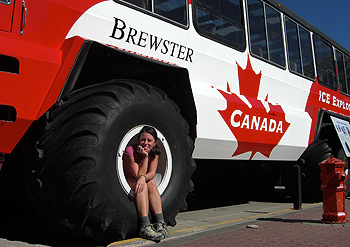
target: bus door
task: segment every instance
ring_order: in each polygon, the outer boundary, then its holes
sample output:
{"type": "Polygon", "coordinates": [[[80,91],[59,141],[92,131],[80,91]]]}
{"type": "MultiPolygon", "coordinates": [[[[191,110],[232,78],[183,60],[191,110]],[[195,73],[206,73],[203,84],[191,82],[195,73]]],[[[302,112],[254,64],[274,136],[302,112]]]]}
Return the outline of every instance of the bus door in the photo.
{"type": "Polygon", "coordinates": [[[14,9],[14,4],[15,0],[0,0],[0,30],[2,31],[11,32],[13,15],[14,9]]]}

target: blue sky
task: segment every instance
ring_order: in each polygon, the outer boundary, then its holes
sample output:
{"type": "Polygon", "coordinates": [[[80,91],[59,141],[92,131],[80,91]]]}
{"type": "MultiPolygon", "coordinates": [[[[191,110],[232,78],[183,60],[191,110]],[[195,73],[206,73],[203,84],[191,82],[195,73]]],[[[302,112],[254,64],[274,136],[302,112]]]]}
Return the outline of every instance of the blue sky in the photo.
{"type": "Polygon", "coordinates": [[[350,0],[279,0],[280,3],[290,9],[309,22],[333,39],[350,51],[350,0]]]}

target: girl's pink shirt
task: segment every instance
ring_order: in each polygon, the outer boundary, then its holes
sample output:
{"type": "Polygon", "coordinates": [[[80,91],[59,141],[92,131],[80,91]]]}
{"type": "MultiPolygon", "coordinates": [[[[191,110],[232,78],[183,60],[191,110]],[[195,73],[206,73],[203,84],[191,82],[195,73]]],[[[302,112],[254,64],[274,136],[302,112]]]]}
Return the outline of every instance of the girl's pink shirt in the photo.
{"type": "MultiPolygon", "coordinates": [[[[124,154],[135,158],[134,159],[134,160],[139,166],[140,167],[142,163],[142,160],[137,160],[135,157],[137,157],[140,155],[137,155],[137,145],[130,145],[132,146],[127,146],[124,152],[124,154]]],[[[131,172],[128,166],[124,163],[123,162],[124,173],[126,177],[132,178],[134,177],[131,172]]],[[[150,157],[148,157],[148,158],[150,162],[150,157]]]]}

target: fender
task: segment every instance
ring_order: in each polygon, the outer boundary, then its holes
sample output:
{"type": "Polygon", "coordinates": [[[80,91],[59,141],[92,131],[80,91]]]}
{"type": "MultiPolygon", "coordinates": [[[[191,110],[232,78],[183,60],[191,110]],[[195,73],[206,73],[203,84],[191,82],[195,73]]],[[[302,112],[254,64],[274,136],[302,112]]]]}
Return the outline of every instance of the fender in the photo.
{"type": "MultiPolygon", "coordinates": [[[[80,39],[76,37],[70,48],[69,57],[64,65],[67,69],[62,69],[62,78],[66,73],[69,68],[70,68],[69,75],[62,86],[60,78],[57,82],[57,88],[63,88],[59,95],[58,100],[72,91],[93,85],[105,82],[112,79],[130,79],[139,80],[158,88],[165,92],[170,99],[174,101],[181,111],[181,115],[185,118],[190,127],[190,137],[194,140],[196,136],[196,131],[197,115],[188,73],[187,69],[181,67],[156,60],[131,52],[122,50],[93,41],[80,39]],[[78,53],[77,58],[73,61],[74,54],[78,53]],[[77,48],[81,45],[79,52],[77,48]]],[[[42,114],[51,106],[57,94],[57,90],[52,90],[51,94],[42,110],[42,114]]]]}
{"type": "Polygon", "coordinates": [[[83,2],[49,0],[45,1],[27,1],[25,6],[27,11],[25,28],[21,25],[23,10],[22,1],[13,1],[11,5],[0,5],[0,12],[5,11],[5,7],[13,8],[11,25],[0,27],[0,35],[1,43],[0,50],[1,60],[5,59],[6,65],[1,65],[0,72],[2,82],[0,86],[0,134],[1,138],[0,147],[0,153],[11,153],[14,148],[32,123],[42,115],[51,105],[55,103],[61,91],[62,87],[79,52],[83,40],[79,38],[65,39],[66,35],[76,20],[88,9],[103,0],[91,0],[83,2]],[[62,19],[62,12],[66,14],[62,19]]]}

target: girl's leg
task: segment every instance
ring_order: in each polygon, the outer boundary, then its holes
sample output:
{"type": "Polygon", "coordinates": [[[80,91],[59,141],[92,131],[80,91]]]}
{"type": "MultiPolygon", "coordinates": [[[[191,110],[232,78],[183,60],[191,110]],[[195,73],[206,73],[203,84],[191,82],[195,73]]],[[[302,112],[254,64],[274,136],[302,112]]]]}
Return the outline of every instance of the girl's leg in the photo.
{"type": "MultiPolygon", "coordinates": [[[[165,236],[161,233],[154,231],[154,230],[149,220],[148,214],[149,208],[148,185],[146,184],[142,192],[137,194],[135,194],[135,202],[139,217],[140,217],[141,226],[140,229],[139,236],[149,240],[158,241],[164,238],[165,236]]],[[[135,191],[136,179],[134,178],[127,178],[127,180],[131,188],[135,191]]]]}
{"type": "Polygon", "coordinates": [[[153,181],[155,180],[149,180],[151,181],[147,182],[149,202],[153,214],[157,215],[162,213],[162,208],[160,195],[155,182],[153,181]]]}
{"type": "Polygon", "coordinates": [[[152,211],[155,216],[157,223],[155,224],[155,228],[158,233],[161,233],[164,238],[168,236],[168,232],[166,224],[164,221],[164,218],[162,212],[162,208],[160,195],[155,182],[153,181],[155,180],[152,180],[148,182],[148,191],[150,206],[152,211]]]}
{"type": "MultiPolygon", "coordinates": [[[[135,192],[135,202],[139,217],[148,217],[149,207],[148,188],[147,182],[146,184],[143,191],[142,192],[137,194],[135,192]]],[[[136,179],[134,178],[127,178],[128,183],[132,190],[135,191],[136,181],[136,179]]]]}
{"type": "Polygon", "coordinates": [[[148,217],[149,208],[148,187],[146,183],[142,192],[135,194],[135,202],[139,217],[148,217]]]}

